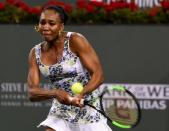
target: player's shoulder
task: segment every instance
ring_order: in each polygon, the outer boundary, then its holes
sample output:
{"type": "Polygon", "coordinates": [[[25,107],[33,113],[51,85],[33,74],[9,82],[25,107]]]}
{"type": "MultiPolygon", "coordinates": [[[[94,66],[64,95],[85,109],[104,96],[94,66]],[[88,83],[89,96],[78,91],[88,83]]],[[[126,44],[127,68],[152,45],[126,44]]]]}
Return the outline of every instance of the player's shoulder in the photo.
{"type": "Polygon", "coordinates": [[[29,52],[29,58],[35,57],[35,46],[31,48],[29,52]]]}
{"type": "Polygon", "coordinates": [[[41,46],[46,42],[44,41],[41,42],[36,44],[30,49],[30,52],[35,52],[35,50],[41,48],[41,46]]]}
{"type": "Polygon", "coordinates": [[[83,50],[88,49],[86,48],[90,45],[88,41],[85,37],[85,36],[80,33],[74,32],[71,34],[70,42],[70,46],[77,52],[79,51],[77,50],[83,50]]]}
{"type": "Polygon", "coordinates": [[[71,35],[70,40],[72,41],[76,41],[81,39],[85,39],[85,36],[83,34],[76,32],[71,32],[71,35]]]}
{"type": "Polygon", "coordinates": [[[73,47],[74,45],[74,48],[85,48],[83,47],[87,44],[85,43],[88,43],[88,41],[83,34],[76,32],[72,32],[70,39],[70,42],[73,47]]]}
{"type": "Polygon", "coordinates": [[[33,55],[34,57],[35,53],[35,52],[38,48],[39,50],[39,47],[44,43],[42,42],[36,44],[30,49],[29,54],[30,55],[32,56],[33,55]]]}

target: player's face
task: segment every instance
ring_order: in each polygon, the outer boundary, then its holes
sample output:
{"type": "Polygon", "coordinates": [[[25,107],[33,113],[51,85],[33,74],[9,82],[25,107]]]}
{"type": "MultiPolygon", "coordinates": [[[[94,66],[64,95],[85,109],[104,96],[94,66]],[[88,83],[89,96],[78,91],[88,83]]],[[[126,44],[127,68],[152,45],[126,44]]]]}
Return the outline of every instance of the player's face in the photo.
{"type": "Polygon", "coordinates": [[[60,13],[58,13],[53,10],[46,10],[43,12],[42,13],[40,17],[39,26],[39,30],[42,35],[46,41],[51,42],[49,41],[53,41],[58,38],[59,34],[59,32],[63,30],[63,26],[64,26],[62,22],[61,21],[59,14],[60,13]]]}

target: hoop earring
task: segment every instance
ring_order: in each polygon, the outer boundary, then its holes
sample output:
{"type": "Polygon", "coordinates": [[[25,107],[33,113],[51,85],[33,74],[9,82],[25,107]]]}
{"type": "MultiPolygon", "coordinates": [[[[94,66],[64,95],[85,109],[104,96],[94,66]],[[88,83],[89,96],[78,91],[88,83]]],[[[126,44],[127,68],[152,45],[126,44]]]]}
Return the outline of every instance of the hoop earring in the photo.
{"type": "Polygon", "coordinates": [[[34,28],[36,32],[39,32],[39,26],[37,25],[35,25],[34,28]]]}

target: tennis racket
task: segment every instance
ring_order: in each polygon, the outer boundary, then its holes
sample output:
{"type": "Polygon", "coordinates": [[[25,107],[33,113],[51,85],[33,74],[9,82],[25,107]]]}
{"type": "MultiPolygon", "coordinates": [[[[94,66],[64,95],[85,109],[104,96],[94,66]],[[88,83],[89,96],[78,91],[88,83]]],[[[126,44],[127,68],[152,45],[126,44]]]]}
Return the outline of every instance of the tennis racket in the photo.
{"type": "Polygon", "coordinates": [[[129,90],[125,89],[125,87],[121,86],[117,85],[119,86],[112,86],[112,88],[104,90],[99,98],[100,100],[101,109],[98,109],[90,103],[91,103],[97,100],[96,99],[91,101],[82,100],[81,103],[84,105],[86,105],[96,110],[101,113],[104,117],[106,117],[108,121],[112,123],[112,125],[116,126],[117,127],[126,129],[133,128],[137,125],[139,124],[141,117],[141,109],[138,102],[136,98],[129,90]]]}

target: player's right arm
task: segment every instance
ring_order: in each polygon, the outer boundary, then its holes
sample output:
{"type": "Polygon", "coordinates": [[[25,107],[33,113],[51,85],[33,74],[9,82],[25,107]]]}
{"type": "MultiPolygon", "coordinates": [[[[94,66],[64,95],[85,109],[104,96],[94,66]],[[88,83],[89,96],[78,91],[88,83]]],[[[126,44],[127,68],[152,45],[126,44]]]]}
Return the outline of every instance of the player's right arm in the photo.
{"type": "Polygon", "coordinates": [[[35,49],[33,48],[30,52],[28,60],[29,67],[27,80],[28,86],[28,92],[30,101],[39,101],[48,99],[55,98],[62,103],[66,104],[70,104],[71,102],[69,98],[70,98],[69,94],[63,90],[59,89],[45,89],[40,87],[40,73],[39,68],[36,61],[35,53],[35,49]]]}

